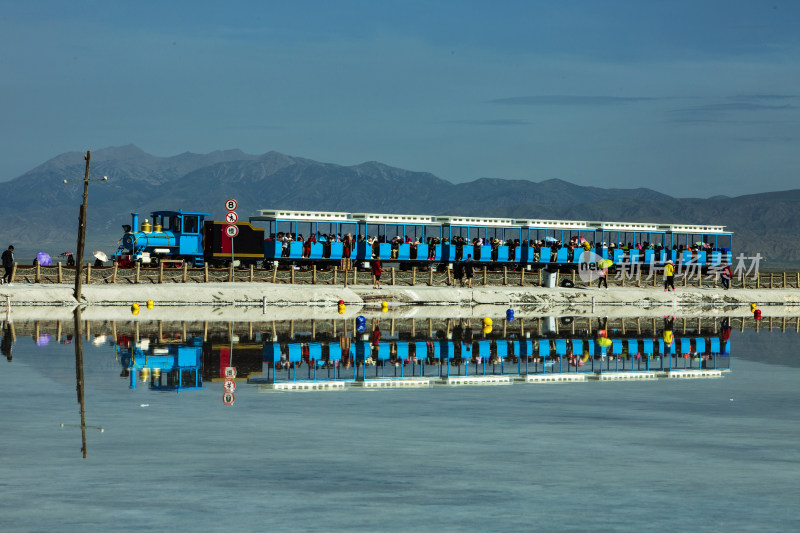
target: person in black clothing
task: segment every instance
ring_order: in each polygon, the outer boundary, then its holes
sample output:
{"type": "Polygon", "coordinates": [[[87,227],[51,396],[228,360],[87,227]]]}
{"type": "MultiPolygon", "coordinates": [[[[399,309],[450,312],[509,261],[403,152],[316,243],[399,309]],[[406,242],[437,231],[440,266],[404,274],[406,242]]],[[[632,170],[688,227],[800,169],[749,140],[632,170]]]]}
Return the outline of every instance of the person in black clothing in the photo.
{"type": "Polygon", "coordinates": [[[468,288],[472,288],[472,281],[474,274],[474,267],[472,263],[472,255],[468,253],[467,259],[463,265],[464,275],[466,279],[466,285],[468,288]]]}
{"type": "Polygon", "coordinates": [[[10,245],[7,250],[3,252],[2,257],[2,264],[5,269],[5,273],[2,279],[2,283],[11,283],[12,272],[14,265],[14,258],[13,254],[14,246],[10,245]]]}

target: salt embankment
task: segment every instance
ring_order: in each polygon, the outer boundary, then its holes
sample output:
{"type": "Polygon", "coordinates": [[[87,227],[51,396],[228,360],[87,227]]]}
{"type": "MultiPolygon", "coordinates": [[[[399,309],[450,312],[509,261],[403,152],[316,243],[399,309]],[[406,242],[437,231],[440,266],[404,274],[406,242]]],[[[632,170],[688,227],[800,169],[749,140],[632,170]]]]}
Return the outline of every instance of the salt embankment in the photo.
{"type": "MultiPolygon", "coordinates": [[[[82,288],[83,317],[92,320],[132,318],[129,305],[154,300],[154,309],[146,310],[144,305],[138,319],[169,320],[193,319],[258,321],[280,319],[321,319],[346,318],[360,314],[380,314],[382,301],[388,301],[391,317],[428,318],[498,316],[508,308],[515,309],[517,316],[563,316],[600,315],[612,317],[652,317],[670,314],[685,316],[744,316],[750,314],[750,303],[755,302],[770,316],[800,316],[800,289],[759,289],[679,288],[674,292],[665,292],[659,288],[614,287],[610,289],[494,286],[469,289],[436,286],[392,287],[376,290],[368,286],[292,285],[261,283],[151,284],[132,285],[87,285],[82,288]],[[340,299],[346,303],[346,314],[339,316],[336,305],[340,299]]],[[[75,304],[72,286],[52,284],[16,284],[0,287],[0,303],[17,318],[62,319],[70,317],[75,304]]]]}

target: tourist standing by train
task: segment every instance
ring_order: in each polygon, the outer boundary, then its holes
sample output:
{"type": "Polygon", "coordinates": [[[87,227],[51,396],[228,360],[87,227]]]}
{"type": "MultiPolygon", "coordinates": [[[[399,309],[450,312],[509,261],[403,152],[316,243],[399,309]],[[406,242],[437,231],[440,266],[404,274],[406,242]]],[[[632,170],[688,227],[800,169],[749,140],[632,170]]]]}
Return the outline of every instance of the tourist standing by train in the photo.
{"type": "Polygon", "coordinates": [[[675,291],[674,278],[674,266],[672,260],[668,260],[664,267],[664,274],[665,278],[664,287],[664,292],[668,291],[670,286],[672,291],[675,291]]]}
{"type": "Polygon", "coordinates": [[[382,267],[381,260],[380,256],[376,256],[375,260],[372,260],[371,267],[373,278],[373,288],[381,289],[380,281],[380,277],[382,273],[382,267]]]}
{"type": "Polygon", "coordinates": [[[5,270],[4,275],[2,279],[2,283],[11,283],[14,264],[14,255],[13,257],[14,246],[10,245],[7,250],[3,252],[2,257],[2,263],[5,270]]]}
{"type": "Polygon", "coordinates": [[[472,281],[474,274],[474,267],[472,261],[472,255],[468,253],[467,258],[468,259],[464,262],[463,267],[464,275],[466,279],[466,285],[468,288],[472,288],[472,281]]]}
{"type": "Polygon", "coordinates": [[[721,278],[722,284],[725,290],[728,290],[730,285],[730,281],[732,277],[732,273],[731,269],[730,264],[726,263],[722,270],[721,274],[721,278]]]}

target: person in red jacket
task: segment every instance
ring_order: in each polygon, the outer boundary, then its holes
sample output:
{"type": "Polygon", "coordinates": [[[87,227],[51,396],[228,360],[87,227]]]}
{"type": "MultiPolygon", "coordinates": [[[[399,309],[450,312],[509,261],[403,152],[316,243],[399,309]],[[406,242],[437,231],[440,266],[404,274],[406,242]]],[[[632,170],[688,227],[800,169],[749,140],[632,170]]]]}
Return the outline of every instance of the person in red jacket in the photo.
{"type": "Polygon", "coordinates": [[[372,261],[371,265],[371,269],[373,277],[373,288],[381,289],[380,278],[382,271],[382,267],[381,260],[380,256],[376,256],[376,258],[372,261]]]}

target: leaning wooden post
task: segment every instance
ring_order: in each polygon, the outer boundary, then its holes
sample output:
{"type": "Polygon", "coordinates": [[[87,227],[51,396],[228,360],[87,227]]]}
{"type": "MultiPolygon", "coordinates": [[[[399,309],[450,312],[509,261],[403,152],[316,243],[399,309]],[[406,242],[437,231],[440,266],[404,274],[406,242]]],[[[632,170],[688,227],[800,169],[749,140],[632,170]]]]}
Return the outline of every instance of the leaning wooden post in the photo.
{"type": "Polygon", "coordinates": [[[542,287],[542,271],[541,266],[538,271],[538,286],[542,287]]]}
{"type": "Polygon", "coordinates": [[[59,284],[62,283],[63,279],[62,266],[61,262],[58,263],[57,272],[57,279],[59,284]]]}
{"type": "Polygon", "coordinates": [[[454,283],[454,279],[452,277],[453,272],[451,268],[448,267],[447,270],[447,285],[451,285],[454,283]]]}
{"type": "Polygon", "coordinates": [[[484,265],[483,270],[483,285],[486,286],[487,284],[487,267],[488,266],[484,265]]]}
{"type": "Polygon", "coordinates": [[[164,262],[159,262],[158,282],[159,284],[163,283],[164,262]]]}
{"type": "Polygon", "coordinates": [[[184,260],[183,265],[182,282],[185,283],[187,282],[188,270],[188,262],[184,260]]]}
{"type": "Polygon", "coordinates": [[[272,283],[276,283],[277,279],[277,272],[278,266],[277,262],[273,262],[273,266],[272,283]]]}
{"type": "Polygon", "coordinates": [[[232,261],[229,266],[229,271],[228,280],[229,282],[233,282],[234,280],[234,266],[233,261],[232,261]]]}
{"type": "Polygon", "coordinates": [[[525,269],[524,265],[521,265],[520,272],[520,286],[524,286],[524,277],[525,269]]]}
{"type": "MultiPolygon", "coordinates": [[[[41,281],[41,270],[40,265],[37,261],[36,267],[35,278],[35,283],[40,283],[41,281]]],[[[38,335],[37,338],[38,340],[38,335]]]]}
{"type": "Polygon", "coordinates": [[[90,283],[91,275],[91,263],[87,262],[86,273],[86,283],[88,284],[90,283]]]}
{"type": "Polygon", "coordinates": [[[800,288],[800,272],[799,270],[796,274],[796,278],[797,288],[800,288]]]}
{"type": "Polygon", "coordinates": [[[429,270],[429,286],[433,286],[433,273],[434,269],[431,265],[431,267],[429,270]]]}
{"type": "MultiPolygon", "coordinates": [[[[116,282],[118,266],[118,264],[116,260],[115,259],[112,263],[112,275],[111,280],[112,284],[116,282]]],[[[59,279],[60,277],[60,268],[61,264],[59,262],[59,279]]]]}
{"type": "Polygon", "coordinates": [[[507,285],[507,266],[504,265],[503,268],[503,285],[507,285]]]}
{"type": "Polygon", "coordinates": [[[135,282],[137,285],[140,281],[140,274],[141,264],[138,260],[136,263],[135,270],[135,282]]]}
{"type": "Polygon", "coordinates": [[[208,262],[204,262],[204,278],[203,276],[204,283],[208,283],[209,279],[209,275],[208,262]]]}
{"type": "MultiPolygon", "coordinates": [[[[415,279],[416,277],[417,267],[415,266],[412,267],[411,286],[414,286],[415,284],[415,279]]],[[[799,277],[800,276],[800,272],[798,272],[799,277]]]]}

